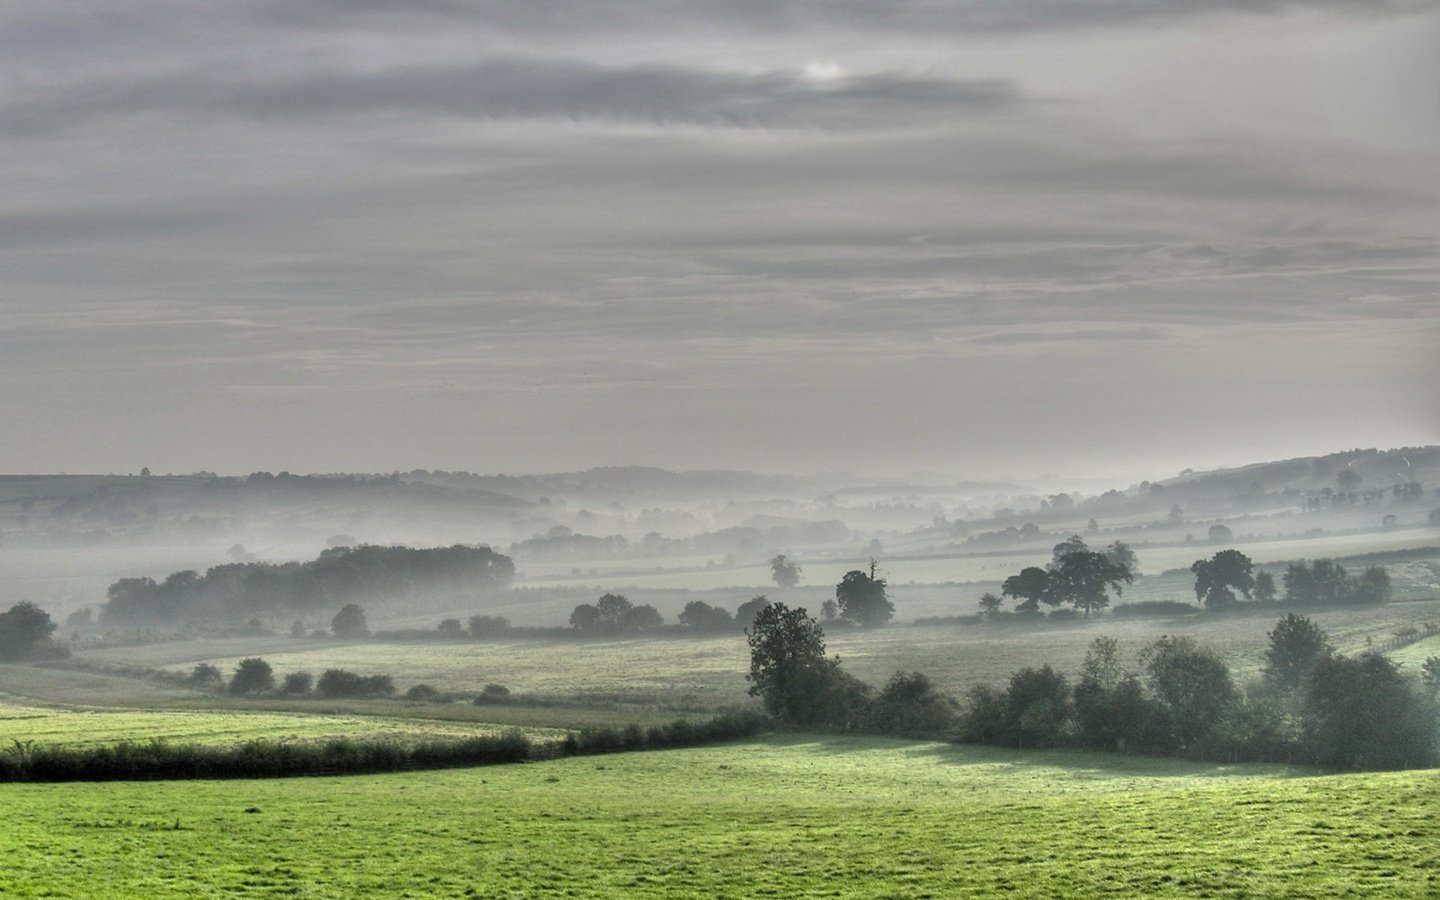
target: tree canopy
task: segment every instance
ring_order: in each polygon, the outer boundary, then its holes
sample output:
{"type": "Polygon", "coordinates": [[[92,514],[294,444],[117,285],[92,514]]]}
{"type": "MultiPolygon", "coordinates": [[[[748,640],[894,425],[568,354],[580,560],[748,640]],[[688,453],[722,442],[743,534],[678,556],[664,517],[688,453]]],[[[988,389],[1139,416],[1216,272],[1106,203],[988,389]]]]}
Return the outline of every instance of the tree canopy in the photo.
{"type": "Polygon", "coordinates": [[[1238,591],[1249,601],[1256,583],[1253,571],[1253,563],[1250,558],[1238,550],[1228,549],[1217,552],[1210,560],[1196,560],[1190,568],[1196,577],[1195,588],[1196,598],[1212,609],[1224,608],[1237,603],[1234,591],[1238,591]]]}
{"type": "Polygon", "coordinates": [[[886,580],[875,576],[873,563],[869,573],[855,569],[846,573],[836,587],[835,594],[840,616],[862,627],[876,627],[887,623],[894,616],[894,605],[888,600],[886,580]]]}

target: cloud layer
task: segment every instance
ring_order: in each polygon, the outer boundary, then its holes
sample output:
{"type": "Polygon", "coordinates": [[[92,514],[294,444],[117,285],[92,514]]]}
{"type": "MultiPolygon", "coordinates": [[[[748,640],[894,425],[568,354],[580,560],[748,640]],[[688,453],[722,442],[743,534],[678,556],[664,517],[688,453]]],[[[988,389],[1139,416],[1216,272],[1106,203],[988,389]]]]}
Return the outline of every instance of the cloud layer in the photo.
{"type": "Polygon", "coordinates": [[[168,2],[112,3],[0,4],[0,375],[9,385],[0,450],[10,470],[224,469],[557,468],[620,462],[797,469],[921,466],[971,474],[1205,464],[1342,445],[1440,441],[1440,417],[1426,387],[1440,321],[1440,112],[1434,106],[1436,2],[1101,2],[590,4],[274,2],[208,8],[168,2]]]}

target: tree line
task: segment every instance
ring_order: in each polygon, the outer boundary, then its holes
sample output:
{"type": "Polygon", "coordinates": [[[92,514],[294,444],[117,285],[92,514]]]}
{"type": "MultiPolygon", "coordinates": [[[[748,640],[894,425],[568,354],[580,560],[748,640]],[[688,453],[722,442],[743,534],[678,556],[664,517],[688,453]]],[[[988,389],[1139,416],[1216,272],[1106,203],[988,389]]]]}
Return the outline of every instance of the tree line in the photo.
{"type": "Polygon", "coordinates": [[[147,577],[121,579],[111,585],[100,618],[106,625],[137,626],[211,618],[242,619],[254,614],[288,609],[311,610],[359,599],[389,600],[423,592],[464,586],[467,590],[509,587],[515,573],[513,560],[484,546],[455,545],[443,548],[420,548],[369,545],[326,549],[314,561],[279,564],[244,562],[212,567],[203,576],[192,570],[175,572],[159,582],[147,577]]]}
{"type": "Polygon", "coordinates": [[[778,720],[800,726],[894,734],[914,734],[1018,748],[1071,747],[1233,762],[1245,760],[1310,763],[1337,769],[1388,769],[1425,767],[1437,761],[1437,729],[1440,725],[1440,657],[1426,660],[1420,680],[1406,678],[1395,663],[1374,652],[1352,657],[1334,652],[1325,633],[1304,617],[1289,613],[1272,630],[1261,681],[1242,689],[1219,653],[1187,637],[1163,637],[1140,652],[1138,669],[1126,666],[1116,641],[1102,636],[1091,645],[1077,683],[1047,665],[1015,671],[1004,688],[981,686],[970,691],[963,702],[940,691],[921,673],[896,673],[879,692],[846,672],[837,657],[826,657],[823,628],[806,611],[775,604],[759,613],[749,634],[751,691],[778,720]]]}

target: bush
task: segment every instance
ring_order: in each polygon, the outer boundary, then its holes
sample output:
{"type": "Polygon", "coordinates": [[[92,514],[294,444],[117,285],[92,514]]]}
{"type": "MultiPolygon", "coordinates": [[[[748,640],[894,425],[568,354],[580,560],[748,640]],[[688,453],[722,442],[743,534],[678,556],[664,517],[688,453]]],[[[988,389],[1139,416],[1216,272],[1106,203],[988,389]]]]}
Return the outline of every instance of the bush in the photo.
{"type": "Polygon", "coordinates": [[[262,658],[246,658],[239,663],[229,685],[230,692],[236,694],[249,694],[267,692],[274,689],[274,678],[272,666],[262,658]]]}
{"type": "Polygon", "coordinates": [[[223,682],[223,676],[218,667],[207,663],[200,663],[193,668],[188,677],[189,682],[199,685],[217,686],[223,682]]]}
{"type": "Polygon", "coordinates": [[[308,672],[301,671],[287,674],[282,681],[281,692],[287,695],[297,696],[309,694],[313,686],[313,676],[308,672]]]}
{"type": "Polygon", "coordinates": [[[507,702],[510,698],[512,692],[502,684],[491,683],[486,685],[475,699],[474,704],[479,705],[507,702]]]}
{"type": "Polygon", "coordinates": [[[1117,618],[1135,618],[1186,615],[1197,615],[1202,611],[1199,607],[1189,603],[1173,601],[1143,601],[1134,603],[1120,604],[1112,608],[1111,615],[1117,618]]]}
{"type": "Polygon", "coordinates": [[[922,674],[896,672],[870,706],[866,729],[884,734],[912,737],[939,738],[948,736],[954,729],[959,711],[958,705],[953,697],[937,690],[929,678],[922,674]]]}
{"type": "Polygon", "coordinates": [[[405,695],[405,699],[412,701],[423,702],[434,702],[440,699],[441,693],[438,689],[428,684],[421,683],[413,686],[406,691],[405,695]]]}
{"type": "Polygon", "coordinates": [[[395,691],[392,679],[386,675],[364,676],[341,669],[330,669],[323,672],[315,688],[320,696],[328,698],[362,698],[392,695],[395,691]]]}

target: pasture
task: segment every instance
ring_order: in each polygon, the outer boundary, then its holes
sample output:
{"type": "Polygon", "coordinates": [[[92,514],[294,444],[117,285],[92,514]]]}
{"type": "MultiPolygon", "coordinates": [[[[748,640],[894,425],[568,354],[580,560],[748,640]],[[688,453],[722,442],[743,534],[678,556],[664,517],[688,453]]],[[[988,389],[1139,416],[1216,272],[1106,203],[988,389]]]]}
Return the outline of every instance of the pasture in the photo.
{"type": "MultiPolygon", "coordinates": [[[[319,714],[249,710],[136,710],[108,708],[76,709],[0,704],[0,750],[18,743],[73,747],[100,746],[119,742],[161,740],[173,743],[224,745],[254,740],[316,741],[334,738],[381,738],[402,743],[441,738],[455,738],[498,734],[510,728],[499,724],[366,715],[319,714]]],[[[565,733],[559,729],[527,728],[532,739],[560,739],[565,733]]]]}
{"type": "Polygon", "coordinates": [[[1431,772],[1323,777],[1275,766],[1223,766],[1068,752],[1010,752],[888,740],[780,735],[723,747],[569,759],[535,764],[395,775],[258,781],[12,785],[0,786],[1,846],[9,862],[0,873],[0,894],[19,897],[370,896],[957,896],[1434,896],[1440,889],[1440,780],[1431,772]]]}
{"type": "MultiPolygon", "coordinates": [[[[275,667],[278,676],[301,670],[317,674],[327,668],[344,668],[364,674],[390,674],[400,691],[422,682],[450,691],[475,692],[489,682],[501,683],[515,692],[573,704],[613,704],[672,711],[706,710],[747,701],[748,647],[742,634],[716,636],[661,636],[590,640],[393,643],[347,643],[270,638],[199,641],[89,651],[81,655],[85,661],[110,665],[157,666],[182,674],[201,661],[216,664],[228,674],[243,656],[261,655],[275,667]]],[[[959,693],[974,685],[1003,683],[1017,668],[1049,664],[1062,671],[1075,672],[1096,636],[1115,637],[1133,665],[1135,654],[1162,635],[1189,635],[1220,650],[1239,679],[1257,675],[1272,627],[1283,612],[1270,607],[1226,615],[1120,620],[1105,615],[1087,622],[986,625],[900,625],[866,631],[829,630],[828,652],[840,656],[848,671],[877,686],[897,671],[924,671],[943,689],[959,693]]],[[[1391,603],[1371,608],[1316,609],[1305,613],[1328,632],[1336,650],[1350,654],[1391,638],[1400,629],[1440,620],[1440,599],[1391,603]]]]}

